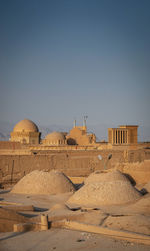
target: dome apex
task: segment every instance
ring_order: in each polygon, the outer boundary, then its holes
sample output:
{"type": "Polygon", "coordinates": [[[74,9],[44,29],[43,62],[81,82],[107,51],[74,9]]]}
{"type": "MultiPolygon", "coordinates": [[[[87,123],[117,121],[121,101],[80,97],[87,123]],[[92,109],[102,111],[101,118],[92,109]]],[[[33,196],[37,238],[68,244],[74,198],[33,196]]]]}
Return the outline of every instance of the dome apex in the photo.
{"type": "Polygon", "coordinates": [[[23,119],[25,120],[22,120],[16,124],[13,130],[13,132],[37,132],[39,131],[37,125],[32,121],[28,119],[23,119]]]}
{"type": "Polygon", "coordinates": [[[48,140],[65,140],[65,138],[63,134],[64,133],[54,131],[54,132],[51,133],[47,135],[45,139],[48,140]]]}

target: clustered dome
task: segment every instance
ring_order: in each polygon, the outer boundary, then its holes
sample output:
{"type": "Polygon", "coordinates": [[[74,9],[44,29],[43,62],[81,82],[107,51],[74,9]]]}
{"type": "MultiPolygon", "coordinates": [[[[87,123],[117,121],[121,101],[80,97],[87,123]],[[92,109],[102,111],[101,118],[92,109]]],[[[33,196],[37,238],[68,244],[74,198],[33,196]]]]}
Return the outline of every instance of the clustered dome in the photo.
{"type": "MultiPolygon", "coordinates": [[[[22,120],[15,125],[13,129],[13,132],[39,132],[38,126],[31,120],[27,119],[24,119],[22,120]]],[[[63,144],[65,143],[65,137],[63,133],[61,132],[57,132],[55,131],[51,133],[46,136],[45,139],[46,142],[57,142],[63,144]]]]}
{"type": "Polygon", "coordinates": [[[62,134],[64,133],[59,132],[55,132],[57,131],[53,132],[47,135],[45,138],[47,140],[54,141],[52,140],[56,141],[54,140],[59,140],[64,141],[65,139],[64,135],[62,134]]]}

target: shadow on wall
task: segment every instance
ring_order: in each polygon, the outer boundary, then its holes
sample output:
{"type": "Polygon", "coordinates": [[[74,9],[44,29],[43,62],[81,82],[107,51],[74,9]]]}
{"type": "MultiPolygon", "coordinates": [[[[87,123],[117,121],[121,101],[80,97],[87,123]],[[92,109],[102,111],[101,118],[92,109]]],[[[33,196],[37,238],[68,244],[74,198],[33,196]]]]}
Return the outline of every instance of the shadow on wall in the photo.
{"type": "Polygon", "coordinates": [[[72,138],[68,138],[67,140],[67,144],[70,145],[77,145],[76,140],[72,138]]]}

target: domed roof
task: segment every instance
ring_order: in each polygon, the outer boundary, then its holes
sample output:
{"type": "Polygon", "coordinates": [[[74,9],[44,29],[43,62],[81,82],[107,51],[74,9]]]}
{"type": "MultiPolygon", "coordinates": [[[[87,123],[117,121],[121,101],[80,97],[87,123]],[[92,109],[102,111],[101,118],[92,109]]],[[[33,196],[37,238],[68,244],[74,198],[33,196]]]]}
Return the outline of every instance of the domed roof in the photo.
{"type": "Polygon", "coordinates": [[[13,130],[13,132],[23,132],[21,131],[28,132],[37,132],[39,131],[38,128],[34,122],[30,120],[26,119],[22,120],[16,124],[13,130]]]}
{"type": "Polygon", "coordinates": [[[74,185],[68,177],[63,173],[57,170],[51,170],[50,172],[46,172],[37,170],[35,170],[29,173],[20,180],[13,188],[11,192],[11,193],[36,194],[57,194],[64,193],[73,192],[75,191],[75,187],[74,185]]]}
{"type": "Polygon", "coordinates": [[[64,134],[60,132],[53,132],[49,134],[48,134],[45,139],[48,140],[65,140],[64,134]]]}

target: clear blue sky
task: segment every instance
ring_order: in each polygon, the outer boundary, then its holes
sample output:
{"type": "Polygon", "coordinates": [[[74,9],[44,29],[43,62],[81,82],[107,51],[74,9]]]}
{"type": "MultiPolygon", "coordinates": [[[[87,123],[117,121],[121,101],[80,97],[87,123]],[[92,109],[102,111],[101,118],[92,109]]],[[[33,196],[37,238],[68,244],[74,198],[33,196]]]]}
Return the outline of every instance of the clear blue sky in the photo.
{"type": "Polygon", "coordinates": [[[59,124],[64,125],[71,124],[74,118],[81,120],[83,115],[88,115],[88,124],[113,124],[117,126],[120,124],[129,124],[150,125],[150,0],[0,0],[0,120],[3,121],[17,122],[22,119],[27,118],[31,119],[39,125],[59,124]]]}

